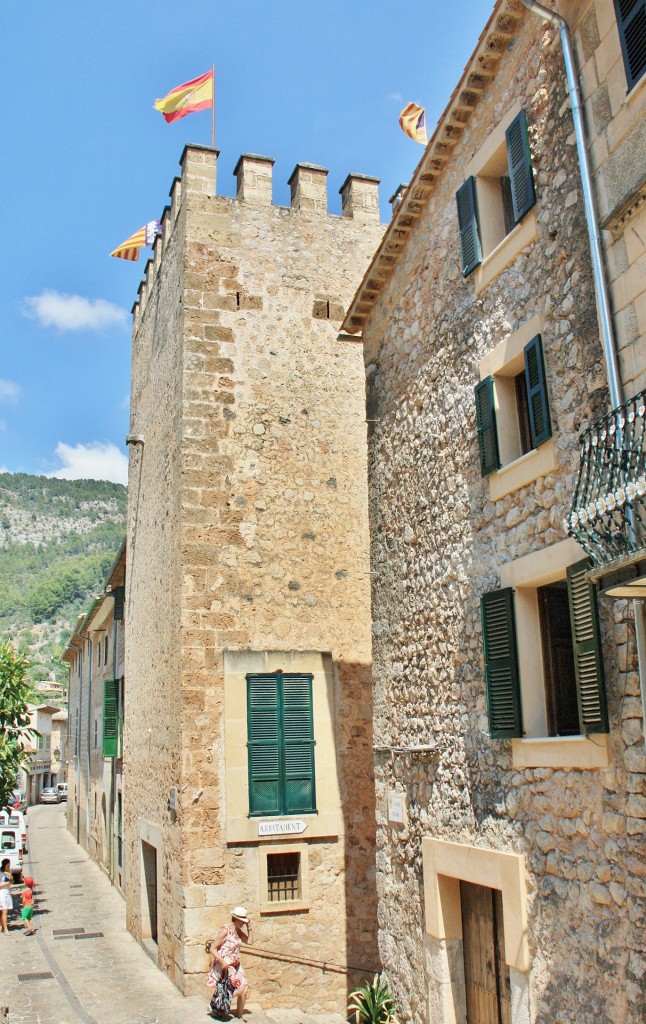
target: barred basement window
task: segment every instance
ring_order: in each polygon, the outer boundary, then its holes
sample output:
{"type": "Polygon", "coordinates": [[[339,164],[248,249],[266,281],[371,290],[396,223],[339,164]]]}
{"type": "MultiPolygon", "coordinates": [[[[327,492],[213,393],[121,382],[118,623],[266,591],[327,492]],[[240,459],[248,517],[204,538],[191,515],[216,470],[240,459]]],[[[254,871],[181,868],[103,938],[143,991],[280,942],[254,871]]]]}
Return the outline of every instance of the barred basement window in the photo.
{"type": "Polygon", "coordinates": [[[301,899],[301,860],[300,853],[267,854],[267,870],[268,900],[273,903],[301,899]]]}

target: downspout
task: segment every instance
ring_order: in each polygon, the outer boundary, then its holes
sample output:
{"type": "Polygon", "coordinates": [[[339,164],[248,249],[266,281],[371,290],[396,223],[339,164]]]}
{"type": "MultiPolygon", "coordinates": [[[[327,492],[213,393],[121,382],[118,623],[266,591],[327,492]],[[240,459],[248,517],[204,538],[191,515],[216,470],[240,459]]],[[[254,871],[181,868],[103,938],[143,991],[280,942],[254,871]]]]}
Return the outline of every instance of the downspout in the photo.
{"type": "Polygon", "coordinates": [[[601,238],[587,147],[580,94],[576,75],[574,57],[569,26],[562,16],[535,0],[523,0],[524,5],[533,13],[559,28],[574,125],[592,263],[594,282],[601,332],[601,338],[606,367],[611,408],[617,408],[622,402],[622,390],[617,348],[613,329],[609,295],[604,265],[601,238]]]}

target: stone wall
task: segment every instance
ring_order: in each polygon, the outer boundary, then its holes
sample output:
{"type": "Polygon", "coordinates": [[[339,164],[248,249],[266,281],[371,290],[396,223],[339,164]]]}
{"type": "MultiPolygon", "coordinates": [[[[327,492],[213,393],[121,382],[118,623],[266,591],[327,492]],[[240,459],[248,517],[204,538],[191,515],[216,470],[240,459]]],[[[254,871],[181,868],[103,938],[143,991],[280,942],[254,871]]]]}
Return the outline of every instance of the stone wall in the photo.
{"type": "Polygon", "coordinates": [[[371,745],[370,615],[364,381],[361,345],[337,338],[344,311],[381,235],[375,180],[353,175],[343,185],[343,217],[327,215],[326,169],[299,164],[291,178],[292,206],[286,209],[271,205],[271,159],[246,155],[237,165],[237,199],[215,196],[215,153],[189,146],[182,160],[182,173],[135,310],[131,430],[146,439],[132,451],[129,490],[129,612],[127,648],[126,817],[130,871],[127,892],[129,928],[145,939],[145,887],[140,868],[143,819],[158,846],[158,962],[183,990],[204,992],[208,962],[203,945],[228,918],[232,905],[245,903],[255,921],[255,943],[265,952],[245,958],[255,1000],[263,1004],[344,1010],[347,991],[362,975],[346,975],[347,963],[370,970],[377,966],[374,872],[374,792],[371,745]],[[230,733],[225,702],[225,656],[264,657],[274,670],[304,663],[305,651],[328,657],[332,666],[326,715],[335,743],[329,774],[319,782],[333,794],[335,826],[318,834],[315,819],[298,841],[308,849],[309,907],[296,913],[260,913],[261,841],[230,839],[225,782],[227,744],[246,742],[230,733]],[[306,965],[308,959],[339,964],[341,974],[306,965]],[[275,952],[291,959],[287,965],[273,958],[275,952]],[[166,805],[173,789],[176,812],[166,805]]]}
{"type": "Polygon", "coordinates": [[[420,1022],[465,1020],[459,981],[460,942],[447,941],[439,959],[437,944],[425,932],[421,843],[428,836],[526,857],[530,973],[512,972],[513,1021],[582,1022],[643,1020],[646,769],[631,609],[625,602],[602,599],[600,608],[610,715],[610,767],[600,770],[513,767],[510,742],[488,738],[479,597],[499,585],[501,565],[564,539],[563,517],[569,510],[578,466],[578,432],[606,410],[607,398],[573,132],[558,36],[527,15],[457,144],[364,329],[368,387],[370,501],[373,583],[373,657],[377,800],[377,856],[381,955],[407,1018],[420,1022]],[[479,469],[474,398],[479,359],[537,313],[541,318],[558,469],[493,502],[479,469]],[[476,297],[473,278],[461,278],[455,193],[481,143],[518,99],[527,110],[537,194],[537,238],[476,297]],[[401,794],[407,811],[403,825],[387,820],[388,793],[401,794]],[[454,995],[451,1006],[442,1005],[442,992],[451,959],[454,995]]]}

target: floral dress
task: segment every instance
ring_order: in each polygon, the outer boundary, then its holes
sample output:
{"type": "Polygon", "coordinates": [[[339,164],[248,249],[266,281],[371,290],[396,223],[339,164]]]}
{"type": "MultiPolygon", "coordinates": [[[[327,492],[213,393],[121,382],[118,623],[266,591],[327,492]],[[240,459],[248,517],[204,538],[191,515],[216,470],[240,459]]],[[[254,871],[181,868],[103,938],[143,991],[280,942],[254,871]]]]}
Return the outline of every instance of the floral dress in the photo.
{"type": "MultiPolygon", "coordinates": [[[[0,889],[0,910],[9,910],[13,909],[13,901],[10,889],[9,887],[4,887],[0,889]]],[[[11,876],[2,872],[0,875],[0,882],[11,882],[11,876]]]]}
{"type": "MultiPolygon", "coordinates": [[[[242,940],[234,929],[229,925],[225,926],[227,934],[222,944],[217,951],[218,955],[224,960],[227,965],[229,979],[235,992],[247,984],[246,976],[240,962],[240,951],[242,940]]],[[[224,969],[220,964],[216,963],[211,966],[207,981],[208,987],[215,987],[224,969]]]]}

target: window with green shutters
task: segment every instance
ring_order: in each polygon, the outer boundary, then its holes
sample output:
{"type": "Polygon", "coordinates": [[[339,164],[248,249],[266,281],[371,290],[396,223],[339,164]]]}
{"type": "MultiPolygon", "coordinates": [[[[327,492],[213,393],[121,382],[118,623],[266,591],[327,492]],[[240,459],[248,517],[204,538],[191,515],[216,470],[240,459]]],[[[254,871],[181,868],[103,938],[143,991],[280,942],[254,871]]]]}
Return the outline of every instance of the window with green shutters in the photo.
{"type": "MultiPolygon", "coordinates": [[[[505,588],[483,594],[481,600],[486,691],[490,736],[498,738],[510,738],[523,736],[521,684],[513,588],[505,588]]],[[[591,563],[586,559],[569,566],[566,573],[568,603],[563,614],[567,617],[568,606],[571,641],[569,660],[574,659],[576,695],[578,706],[578,734],[608,732],[608,717],[600,634],[596,597],[593,586],[586,579],[591,563]]],[[[541,635],[535,639],[543,654],[545,697],[547,706],[554,698],[548,690],[553,686],[559,687],[558,671],[565,672],[568,659],[563,656],[563,641],[557,636],[551,637],[543,632],[549,619],[541,618],[541,635]],[[547,679],[549,661],[556,665],[556,675],[547,679]]],[[[560,732],[558,725],[549,725],[549,735],[569,735],[577,730],[576,713],[571,724],[560,732]]],[[[572,683],[569,674],[560,676],[564,693],[572,683]]],[[[558,722],[548,706],[548,722],[558,722]]],[[[565,624],[559,622],[560,634],[565,624]]],[[[554,585],[565,588],[565,582],[554,585]]]]}
{"type": "Polygon", "coordinates": [[[503,136],[500,126],[500,142],[475,174],[467,178],[456,194],[461,254],[462,273],[465,278],[484,260],[523,219],[536,202],[536,197],[526,114],[522,109],[506,128],[503,136]]]}
{"type": "Polygon", "coordinates": [[[646,0],[615,0],[615,9],[628,87],[629,91],[639,81],[646,71],[646,0]]]}
{"type": "Polygon", "coordinates": [[[517,450],[513,458],[517,458],[547,441],[552,435],[550,411],[541,335],[537,334],[523,349],[524,376],[523,387],[518,387],[518,381],[502,372],[499,376],[488,376],[475,386],[475,402],[479,458],[482,477],[489,475],[509,463],[502,460],[498,434],[497,388],[503,388],[507,380],[514,381],[513,414],[509,401],[505,405],[506,414],[514,419],[516,423],[504,425],[518,432],[517,450]],[[528,434],[527,444],[524,439],[524,433],[528,434]],[[526,422],[527,432],[522,430],[526,422]]]}
{"type": "Polygon", "coordinates": [[[248,783],[250,815],[287,814],[312,812],[316,810],[314,756],[312,674],[276,673],[247,675],[248,783]]]}
{"type": "Polygon", "coordinates": [[[118,737],[118,680],[110,679],[104,681],[103,718],[103,757],[117,757],[118,737]]]}

